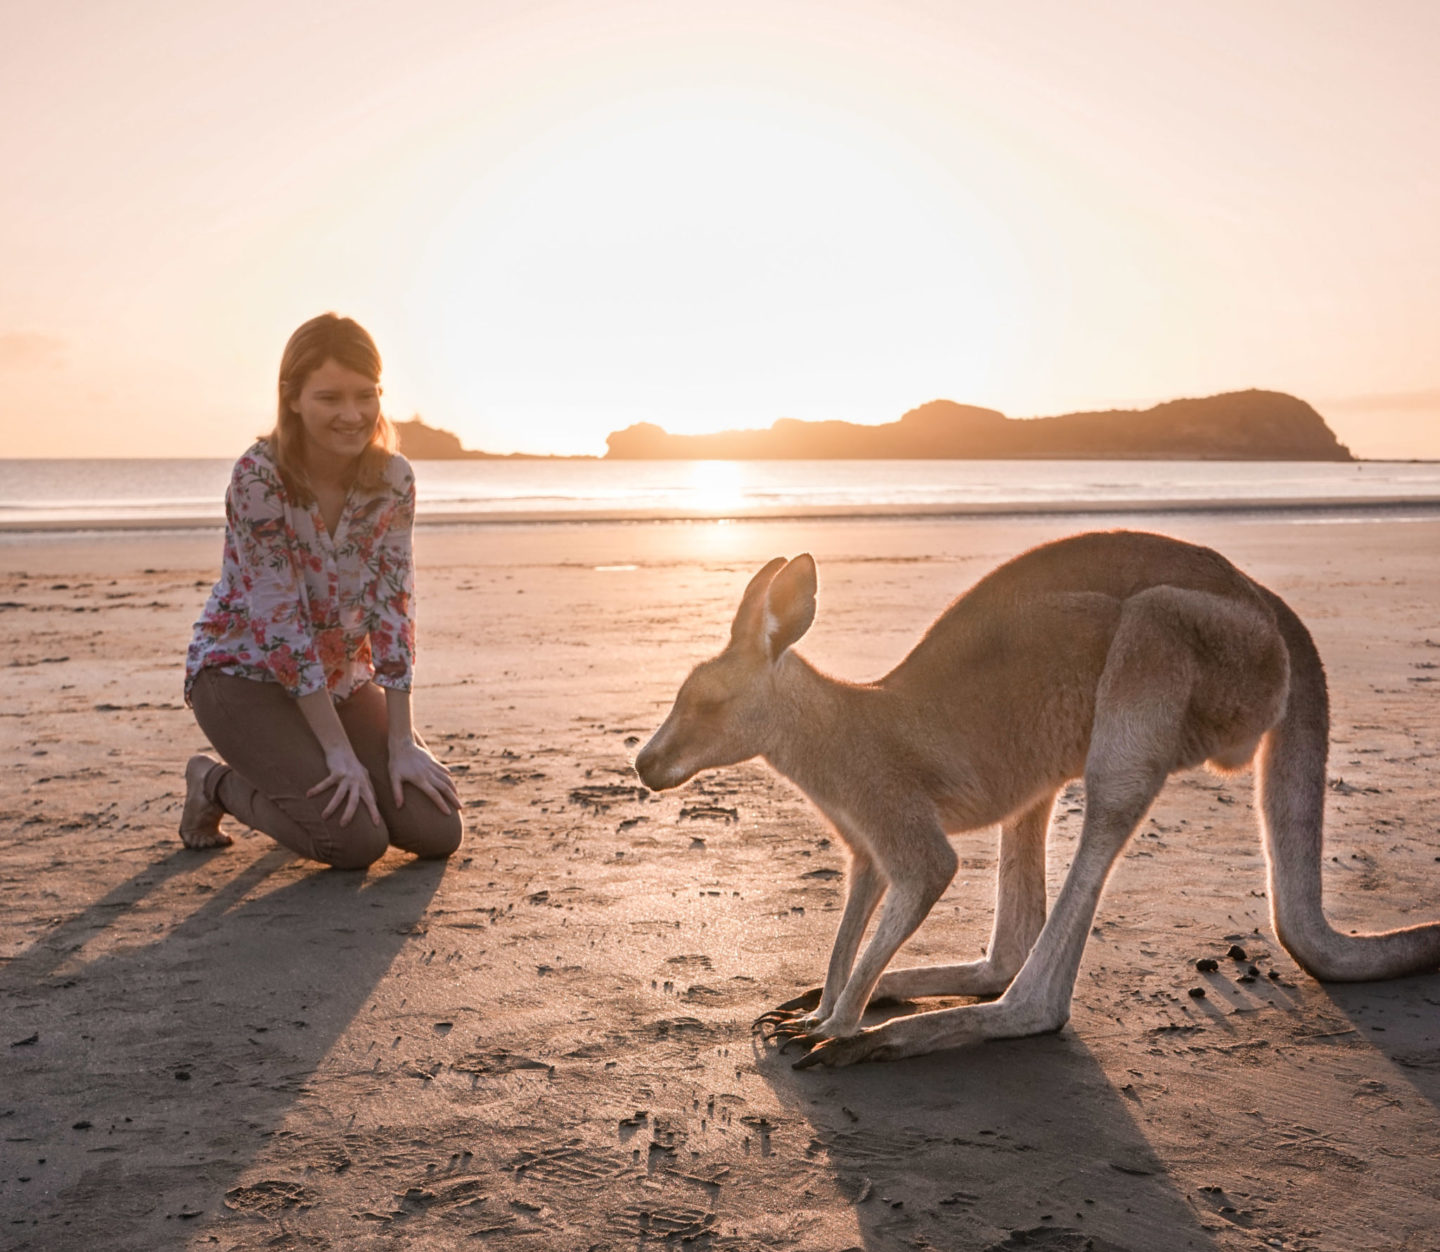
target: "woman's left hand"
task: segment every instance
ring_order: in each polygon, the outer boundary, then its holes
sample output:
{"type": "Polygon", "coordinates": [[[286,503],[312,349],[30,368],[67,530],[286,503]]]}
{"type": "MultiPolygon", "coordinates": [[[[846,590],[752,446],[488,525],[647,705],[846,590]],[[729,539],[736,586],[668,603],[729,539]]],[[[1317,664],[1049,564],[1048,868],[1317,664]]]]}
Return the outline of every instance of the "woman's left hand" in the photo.
{"type": "Polygon", "coordinates": [[[448,771],[429,751],[424,745],[413,740],[398,744],[391,743],[389,753],[389,776],[396,806],[404,807],[403,785],[408,783],[427,795],[440,811],[447,814],[461,807],[448,771]]]}

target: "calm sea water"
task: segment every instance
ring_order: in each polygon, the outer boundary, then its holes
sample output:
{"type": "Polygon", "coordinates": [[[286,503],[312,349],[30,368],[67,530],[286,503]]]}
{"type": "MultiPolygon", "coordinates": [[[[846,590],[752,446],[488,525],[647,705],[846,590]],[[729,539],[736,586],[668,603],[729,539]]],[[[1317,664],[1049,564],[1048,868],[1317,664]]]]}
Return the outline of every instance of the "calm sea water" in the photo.
{"type": "MultiPolygon", "coordinates": [[[[1146,503],[1269,503],[1286,501],[1427,498],[1440,502],[1440,463],[1302,463],[1103,461],[808,461],[788,462],[416,461],[420,518],[494,520],[527,516],[581,520],[598,516],[760,516],[790,512],[851,512],[1014,507],[1019,510],[1074,504],[1089,507],[1146,503]]],[[[0,460],[0,524],[8,529],[61,524],[210,524],[222,517],[229,460],[68,460],[0,460]]]]}

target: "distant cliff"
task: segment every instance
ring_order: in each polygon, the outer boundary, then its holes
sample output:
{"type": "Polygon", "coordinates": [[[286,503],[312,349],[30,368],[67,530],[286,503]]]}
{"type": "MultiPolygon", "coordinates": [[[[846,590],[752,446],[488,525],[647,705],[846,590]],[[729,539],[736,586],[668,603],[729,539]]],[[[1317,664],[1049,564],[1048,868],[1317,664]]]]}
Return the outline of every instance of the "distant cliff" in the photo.
{"type": "Polygon", "coordinates": [[[559,457],[521,453],[498,454],[465,449],[456,435],[443,429],[431,427],[417,416],[410,420],[393,422],[399,441],[399,450],[408,458],[414,460],[550,460],[598,459],[593,457],[559,457]]]}
{"type": "Polygon", "coordinates": [[[1281,392],[1249,390],[1196,399],[1173,400],[1145,410],[1114,410],[1029,419],[1011,419],[997,411],[938,399],[905,413],[897,422],[872,427],[839,421],[778,420],[767,430],[736,430],[707,435],[675,435],[646,422],[609,435],[607,459],[1209,459],[1353,461],[1353,457],[1310,404],[1281,392]]]}
{"type": "Polygon", "coordinates": [[[416,460],[495,459],[494,454],[464,449],[459,438],[451,432],[428,426],[417,416],[410,420],[393,422],[399,441],[399,449],[407,458],[416,460]]]}

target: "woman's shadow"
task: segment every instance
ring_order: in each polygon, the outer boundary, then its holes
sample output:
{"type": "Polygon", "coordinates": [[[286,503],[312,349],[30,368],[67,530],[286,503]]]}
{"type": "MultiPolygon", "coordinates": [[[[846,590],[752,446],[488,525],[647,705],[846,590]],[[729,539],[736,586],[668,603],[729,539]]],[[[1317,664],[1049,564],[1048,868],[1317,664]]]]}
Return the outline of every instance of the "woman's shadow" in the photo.
{"type": "Polygon", "coordinates": [[[304,1204],[293,1182],[238,1186],[241,1175],[276,1133],[321,1064],[378,989],[438,888],[446,863],[398,860],[394,852],[366,874],[313,867],[278,849],[269,850],[212,889],[214,857],[177,849],[39,939],[0,974],[0,1004],[10,1022],[8,1078],[0,1109],[4,1122],[5,1238],[22,1239],[18,1247],[169,1247],[227,1211],[263,1213],[304,1204]],[[177,924],[177,899],[199,901],[177,924]]]}

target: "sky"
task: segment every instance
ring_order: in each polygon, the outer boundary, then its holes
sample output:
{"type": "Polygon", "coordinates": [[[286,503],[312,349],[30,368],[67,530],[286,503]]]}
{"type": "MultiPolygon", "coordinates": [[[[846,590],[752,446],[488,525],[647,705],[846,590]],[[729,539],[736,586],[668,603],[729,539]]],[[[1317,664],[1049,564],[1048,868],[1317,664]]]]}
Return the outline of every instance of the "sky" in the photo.
{"type": "Polygon", "coordinates": [[[126,0],[0,3],[0,414],[7,456],[233,456],[273,424],[279,353],[296,325],[325,309],[356,317],[380,344],[388,414],[422,417],[488,452],[603,453],[606,433],[645,420],[679,433],[767,425],[779,417],[881,423],[937,397],[1030,417],[1263,387],[1308,399],[1359,456],[1440,458],[1440,6],[1425,0],[1219,0],[1184,6],[1140,0],[726,0],[406,0],[126,0]]]}

